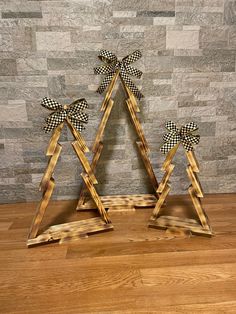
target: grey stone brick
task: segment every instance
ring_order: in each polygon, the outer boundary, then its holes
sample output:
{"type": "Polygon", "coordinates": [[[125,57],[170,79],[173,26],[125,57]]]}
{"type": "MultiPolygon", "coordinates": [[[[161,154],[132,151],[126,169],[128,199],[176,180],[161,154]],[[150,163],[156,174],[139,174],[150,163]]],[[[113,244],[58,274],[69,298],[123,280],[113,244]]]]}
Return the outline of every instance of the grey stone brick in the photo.
{"type": "Polygon", "coordinates": [[[0,62],[0,75],[3,76],[13,76],[17,74],[16,64],[16,60],[14,59],[1,59],[0,62]]]}
{"type": "Polygon", "coordinates": [[[138,11],[137,14],[138,18],[139,16],[148,17],[174,17],[175,15],[175,11],[138,11]]]}
{"type": "Polygon", "coordinates": [[[233,0],[225,0],[224,3],[224,23],[230,25],[235,25],[236,21],[236,2],[233,0]]]}
{"type": "Polygon", "coordinates": [[[13,19],[18,18],[16,19],[21,18],[42,18],[42,12],[12,12],[8,11],[10,12],[2,12],[2,18],[4,19],[15,18],[13,19]]]}

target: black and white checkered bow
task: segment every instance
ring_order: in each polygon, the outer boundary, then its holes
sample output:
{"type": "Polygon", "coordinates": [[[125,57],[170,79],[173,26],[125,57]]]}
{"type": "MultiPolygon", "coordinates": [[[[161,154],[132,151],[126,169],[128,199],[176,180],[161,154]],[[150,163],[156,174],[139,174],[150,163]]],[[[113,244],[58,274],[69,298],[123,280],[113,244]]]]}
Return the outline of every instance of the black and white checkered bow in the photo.
{"type": "Polygon", "coordinates": [[[129,65],[140,59],[142,55],[139,50],[134,51],[133,53],[125,57],[120,61],[118,59],[115,54],[109,51],[105,50],[101,50],[98,57],[107,64],[94,68],[95,74],[106,74],[106,77],[105,77],[97,91],[98,93],[102,94],[107,87],[110,83],[113,77],[117,70],[119,70],[120,76],[124,82],[131,91],[139,100],[145,96],[140,92],[136,86],[129,77],[129,74],[138,78],[141,78],[143,72],[129,65]]]}
{"type": "Polygon", "coordinates": [[[168,121],[165,126],[169,131],[169,133],[164,134],[163,139],[164,143],[160,149],[161,152],[165,154],[167,153],[175,146],[180,142],[182,143],[186,151],[192,151],[193,149],[193,144],[198,144],[200,140],[200,135],[196,135],[191,133],[197,130],[198,130],[198,126],[193,122],[188,123],[183,126],[179,129],[174,122],[170,121],[168,121]]]}
{"type": "Polygon", "coordinates": [[[67,106],[64,106],[60,104],[55,100],[51,99],[47,97],[44,97],[41,103],[42,106],[50,110],[51,110],[55,111],[49,115],[45,120],[46,121],[46,125],[44,127],[45,132],[47,133],[54,129],[55,128],[65,120],[68,119],[75,129],[80,132],[85,129],[83,123],[87,123],[88,121],[88,114],[81,112],[85,109],[89,107],[88,106],[87,102],[84,98],[82,99],[78,99],[67,106]]]}

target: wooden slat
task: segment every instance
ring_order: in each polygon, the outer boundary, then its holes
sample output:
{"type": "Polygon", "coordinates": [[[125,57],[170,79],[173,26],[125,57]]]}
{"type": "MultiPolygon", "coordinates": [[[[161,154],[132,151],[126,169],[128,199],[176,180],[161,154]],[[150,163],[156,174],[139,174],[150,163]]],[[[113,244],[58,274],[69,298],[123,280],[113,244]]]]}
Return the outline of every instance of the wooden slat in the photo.
{"type": "Polygon", "coordinates": [[[112,109],[114,102],[112,99],[109,99],[108,102],[106,109],[104,112],[102,119],[98,128],[98,129],[95,140],[92,150],[95,154],[97,150],[100,142],[101,142],[104,132],[106,125],[112,109]]]}
{"type": "Polygon", "coordinates": [[[86,144],[82,136],[73,126],[67,118],[67,124],[69,128],[70,129],[72,134],[77,142],[77,145],[79,145],[81,150],[84,152],[89,152],[89,149],[86,144]]]}
{"type": "MultiPolygon", "coordinates": [[[[116,206],[133,206],[137,208],[146,207],[153,207],[156,205],[157,199],[153,194],[142,194],[138,195],[118,195],[102,196],[100,197],[104,207],[108,208],[116,206]]],[[[95,203],[90,199],[90,200],[86,201],[82,207],[80,207],[80,210],[84,210],[95,209],[96,207],[95,203]]]]}
{"type": "Polygon", "coordinates": [[[168,183],[168,181],[173,171],[175,166],[173,164],[169,164],[168,168],[166,168],[166,171],[161,181],[157,190],[157,193],[162,193],[162,192],[165,188],[168,183]]]}
{"type": "Polygon", "coordinates": [[[40,203],[39,204],[37,208],[36,213],[31,226],[28,238],[30,239],[36,237],[37,233],[38,233],[39,227],[41,223],[46,209],[50,200],[52,193],[54,189],[55,183],[53,178],[52,177],[48,183],[47,188],[47,189],[44,193],[40,203]]]}
{"type": "MultiPolygon", "coordinates": [[[[79,197],[78,202],[76,209],[76,210],[80,210],[84,205],[86,200],[86,195],[88,191],[87,190],[85,185],[83,183],[82,185],[79,197]]],[[[99,142],[99,144],[95,153],[93,157],[92,163],[91,164],[91,168],[93,172],[94,172],[101,154],[103,147],[103,143],[101,142],[99,142]]]]}
{"type": "Polygon", "coordinates": [[[40,183],[39,189],[42,191],[44,191],[47,187],[47,185],[49,181],[52,176],[56,165],[61,152],[62,148],[60,144],[57,144],[56,146],[56,150],[55,148],[54,153],[49,160],[48,163],[47,167],[45,171],[42,179],[40,183]]]}
{"type": "Polygon", "coordinates": [[[146,151],[143,143],[137,141],[136,143],[138,147],[141,154],[142,159],[149,177],[150,180],[152,184],[154,191],[156,192],[158,188],[158,183],[153,169],[149,158],[146,151]]]}
{"type": "Polygon", "coordinates": [[[201,226],[197,221],[192,219],[182,218],[170,216],[162,216],[154,220],[150,220],[149,223],[149,227],[159,228],[163,229],[167,229],[168,227],[172,227],[183,228],[191,231],[192,233],[201,235],[212,236],[212,232],[207,227],[206,229],[201,226]]]}
{"type": "Polygon", "coordinates": [[[152,214],[151,220],[155,220],[157,216],[158,216],[162,206],[170,190],[170,186],[167,184],[162,192],[159,196],[159,198],[155,207],[152,214]]]}
{"type": "Polygon", "coordinates": [[[119,70],[118,70],[113,77],[111,81],[109,86],[108,87],[106,94],[101,107],[101,111],[104,111],[106,108],[110,99],[111,99],[112,94],[114,87],[119,75],[119,70]]]}
{"type": "Polygon", "coordinates": [[[201,203],[200,198],[198,198],[195,194],[194,189],[191,185],[188,190],[192,200],[194,206],[200,221],[202,225],[205,229],[210,229],[208,222],[208,218],[202,207],[201,203]]]}
{"type": "Polygon", "coordinates": [[[140,112],[140,110],[137,103],[136,99],[134,95],[127,86],[122,79],[121,77],[122,84],[126,93],[127,93],[127,96],[131,103],[133,108],[136,112],[140,112]]]}
{"type": "Polygon", "coordinates": [[[89,176],[91,179],[94,185],[98,183],[93,172],[91,168],[88,160],[85,155],[81,149],[81,148],[77,141],[75,141],[71,143],[85,171],[89,176]]]}
{"type": "Polygon", "coordinates": [[[186,155],[191,166],[194,172],[199,172],[199,165],[195,155],[194,151],[189,151],[187,152],[186,150],[186,155]]]}
{"type": "Polygon", "coordinates": [[[142,142],[145,148],[145,150],[148,154],[150,150],[149,149],[148,144],[144,135],[142,127],[139,120],[133,107],[132,104],[128,98],[126,101],[126,102],[131,118],[132,121],[135,128],[137,134],[139,138],[142,142]]]}
{"type": "Polygon", "coordinates": [[[96,204],[96,205],[101,216],[104,220],[106,223],[110,223],[110,221],[108,217],[104,207],[98,194],[97,193],[96,189],[94,187],[92,182],[90,178],[87,174],[83,173],[81,175],[90,193],[92,198],[96,204]]]}
{"type": "Polygon", "coordinates": [[[163,164],[161,169],[164,171],[167,170],[172,161],[172,160],[174,157],[179,146],[179,144],[178,144],[174,146],[168,153],[163,164]]]}
{"type": "Polygon", "coordinates": [[[58,143],[58,141],[60,137],[62,129],[63,129],[64,123],[61,123],[59,126],[54,129],[53,134],[50,139],[47,149],[46,154],[46,156],[51,156],[53,155],[58,143]]]}
{"type": "Polygon", "coordinates": [[[73,222],[66,223],[52,226],[35,238],[28,240],[27,245],[30,246],[42,243],[65,239],[66,238],[73,238],[73,241],[78,239],[86,234],[89,234],[100,231],[106,231],[113,228],[112,224],[107,224],[99,217],[94,218],[73,222]]]}
{"type": "Polygon", "coordinates": [[[194,173],[192,167],[189,165],[186,169],[188,176],[191,182],[196,193],[197,197],[203,198],[203,193],[201,185],[199,181],[196,173],[194,173]]]}

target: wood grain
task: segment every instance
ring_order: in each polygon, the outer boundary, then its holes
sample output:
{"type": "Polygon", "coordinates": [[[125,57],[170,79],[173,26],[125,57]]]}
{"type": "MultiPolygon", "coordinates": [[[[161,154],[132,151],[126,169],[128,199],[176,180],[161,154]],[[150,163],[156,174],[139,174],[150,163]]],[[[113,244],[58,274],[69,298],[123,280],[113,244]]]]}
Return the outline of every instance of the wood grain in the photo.
{"type": "Polygon", "coordinates": [[[32,222],[32,223],[29,234],[29,239],[36,237],[41,223],[47,207],[48,205],[55,186],[55,182],[53,178],[51,178],[48,183],[47,189],[44,191],[43,196],[37,208],[35,216],[32,222]]]}
{"type": "Polygon", "coordinates": [[[99,126],[98,129],[94,143],[92,150],[95,154],[97,152],[100,141],[101,142],[104,132],[105,128],[111,112],[114,102],[112,99],[109,99],[108,104],[107,102],[106,110],[105,110],[99,126]]]}
{"type": "Polygon", "coordinates": [[[46,156],[51,156],[53,155],[58,143],[59,137],[60,139],[61,132],[64,126],[64,123],[61,123],[60,125],[55,128],[49,142],[46,153],[46,156]]]}
{"type": "Polygon", "coordinates": [[[73,141],[75,142],[72,142],[72,145],[83,167],[85,171],[89,175],[91,179],[93,184],[97,184],[98,183],[96,178],[91,167],[87,158],[83,152],[80,148],[80,146],[77,141],[73,141]]]}
{"type": "MultiPolygon", "coordinates": [[[[85,206],[86,208],[86,203],[90,203],[88,202],[86,202],[86,197],[88,194],[89,193],[85,185],[86,184],[82,184],[80,193],[77,205],[76,210],[80,210],[84,209],[85,206]]],[[[96,167],[102,151],[103,147],[103,143],[101,142],[99,142],[99,144],[97,147],[96,153],[93,156],[92,162],[91,165],[91,170],[94,171],[96,167]]],[[[96,206],[92,199],[90,197],[91,202],[93,203],[95,207],[93,208],[96,208],[96,206]]],[[[90,207],[89,207],[90,209],[92,208],[90,207]]]]}
{"type": "MultiPolygon", "coordinates": [[[[4,222],[5,226],[0,232],[0,276],[1,284],[0,295],[1,313],[21,314],[26,313],[73,313],[77,314],[98,313],[132,314],[141,313],[197,313],[201,314],[236,313],[236,307],[236,213],[236,194],[224,194],[220,195],[204,195],[203,204],[210,217],[216,236],[212,238],[198,237],[194,236],[186,239],[165,239],[163,231],[147,228],[146,224],[152,212],[152,208],[144,208],[135,212],[111,212],[110,216],[115,226],[114,232],[101,233],[75,242],[42,246],[27,249],[25,243],[30,222],[34,215],[35,203],[4,204],[0,206],[0,222],[4,222]]],[[[43,221],[45,226],[53,223],[71,222],[77,220],[79,216],[82,220],[94,217],[94,211],[77,213],[74,209],[76,201],[52,201],[43,221]]],[[[174,196],[170,195],[165,208],[182,200],[187,203],[192,203],[188,195],[174,196]]]]}
{"type": "Polygon", "coordinates": [[[58,159],[60,155],[62,148],[60,144],[57,144],[54,150],[54,152],[50,159],[48,160],[48,164],[41,181],[39,186],[39,190],[42,191],[44,191],[47,187],[48,183],[52,176],[54,172],[55,167],[58,161],[58,159]]]}
{"type": "MultiPolygon", "coordinates": [[[[104,207],[109,209],[110,207],[114,208],[116,206],[131,206],[136,208],[149,207],[154,207],[156,203],[157,199],[153,194],[135,194],[131,195],[110,195],[102,196],[100,197],[104,207]]],[[[90,200],[86,200],[86,201],[83,205],[81,204],[79,209],[82,210],[95,209],[96,207],[95,202],[94,204],[93,200],[89,199],[90,200]]]]}
{"type": "Polygon", "coordinates": [[[106,231],[113,228],[112,224],[108,224],[103,221],[100,217],[95,217],[97,218],[92,218],[58,225],[54,225],[50,227],[42,233],[35,238],[31,239],[28,239],[27,244],[28,246],[32,246],[38,244],[47,242],[60,240],[60,243],[64,242],[65,239],[73,239],[73,241],[78,239],[89,234],[101,231],[106,231]]]}

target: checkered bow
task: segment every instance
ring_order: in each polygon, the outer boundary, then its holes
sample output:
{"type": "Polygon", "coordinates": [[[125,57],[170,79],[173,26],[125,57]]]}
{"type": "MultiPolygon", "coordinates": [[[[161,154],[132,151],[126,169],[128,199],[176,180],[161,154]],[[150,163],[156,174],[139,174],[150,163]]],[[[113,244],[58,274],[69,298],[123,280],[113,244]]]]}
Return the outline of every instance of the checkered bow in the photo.
{"type": "Polygon", "coordinates": [[[180,142],[182,143],[186,151],[191,151],[195,148],[193,148],[193,144],[198,144],[200,140],[200,135],[196,135],[191,132],[198,130],[198,126],[193,122],[188,123],[178,128],[177,127],[175,123],[171,121],[168,121],[165,126],[168,131],[169,129],[169,133],[164,134],[163,138],[164,144],[161,146],[160,151],[165,154],[167,153],[175,146],[180,142]]]}
{"type": "Polygon", "coordinates": [[[99,66],[94,68],[94,74],[106,74],[106,77],[105,77],[97,91],[98,93],[102,94],[110,83],[113,77],[117,70],[120,70],[120,75],[122,79],[127,86],[139,100],[145,96],[140,92],[136,86],[129,77],[129,74],[138,78],[141,78],[143,72],[129,65],[140,59],[142,55],[139,50],[134,51],[133,53],[125,57],[120,61],[118,59],[115,54],[109,51],[105,50],[101,50],[98,57],[103,61],[106,65],[99,66]]]}
{"type": "Polygon", "coordinates": [[[54,129],[55,128],[65,120],[68,119],[75,129],[80,132],[85,129],[83,123],[87,123],[88,121],[88,114],[81,112],[85,109],[89,107],[88,106],[87,102],[84,98],[82,99],[78,99],[73,102],[69,105],[68,106],[64,106],[60,104],[55,100],[51,99],[47,97],[44,97],[41,103],[42,106],[50,110],[51,110],[55,111],[49,115],[45,120],[46,121],[46,125],[44,127],[45,132],[47,133],[54,129]]]}

